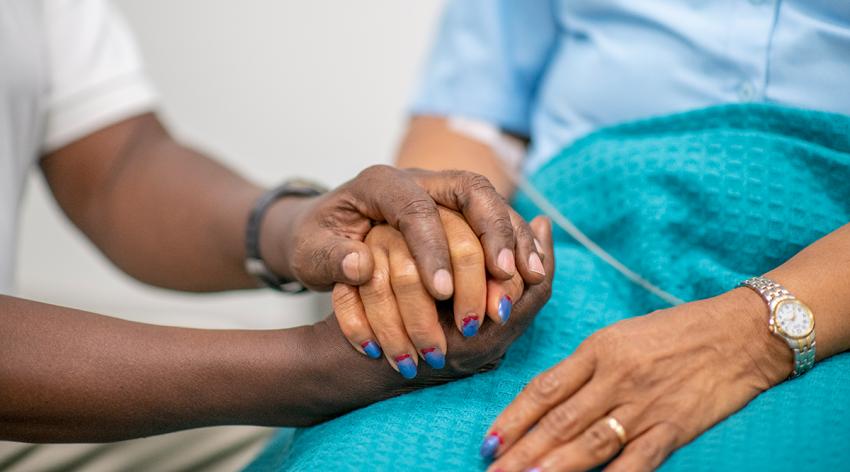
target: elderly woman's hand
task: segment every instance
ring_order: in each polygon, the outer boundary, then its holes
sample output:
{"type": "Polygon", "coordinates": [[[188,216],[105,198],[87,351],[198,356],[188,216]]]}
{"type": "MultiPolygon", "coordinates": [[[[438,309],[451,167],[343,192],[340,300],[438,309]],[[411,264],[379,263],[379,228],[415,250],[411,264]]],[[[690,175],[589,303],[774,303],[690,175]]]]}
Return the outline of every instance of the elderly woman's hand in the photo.
{"type": "Polygon", "coordinates": [[[744,406],[761,392],[782,381],[792,370],[791,352],[784,343],[767,330],[765,307],[759,296],[747,289],[737,289],[717,297],[687,304],[619,322],[592,335],[570,356],[532,381],[496,420],[485,438],[481,452],[484,457],[497,457],[489,470],[506,472],[530,470],[547,472],[586,470],[606,463],[622,451],[607,470],[637,471],[654,469],[672,452],[744,406]]]}
{"type": "MultiPolygon", "coordinates": [[[[539,249],[547,275],[541,283],[527,286],[514,306],[510,322],[504,326],[486,322],[475,337],[464,337],[454,326],[452,303],[437,303],[437,313],[446,337],[447,351],[451,353],[442,369],[434,369],[429,366],[420,366],[420,371],[414,380],[405,379],[384,363],[370,359],[351,348],[345,341],[336,317],[332,316],[308,328],[309,338],[304,344],[309,347],[312,366],[308,384],[320,386],[310,392],[308,405],[299,405],[297,413],[301,419],[300,424],[312,424],[329,419],[356,408],[417,389],[440,384],[494,368],[510,346],[525,330],[550,297],[554,271],[554,263],[551,228],[547,219],[539,217],[531,221],[530,226],[540,244],[539,249]]],[[[298,384],[299,379],[287,379],[288,383],[298,384]]]]}
{"type": "MultiPolygon", "coordinates": [[[[447,343],[434,298],[428,293],[417,271],[414,257],[400,232],[387,225],[373,227],[365,240],[375,260],[372,279],[360,287],[338,284],[334,290],[334,310],[342,330],[355,349],[372,358],[378,358],[383,354],[394,368],[407,378],[416,377],[420,357],[433,368],[440,369],[444,366],[447,353],[447,343]]],[[[452,268],[455,278],[455,289],[452,305],[454,328],[467,337],[474,336],[485,321],[485,315],[500,325],[505,325],[509,320],[513,304],[521,295],[525,286],[519,273],[504,281],[492,279],[487,274],[484,251],[475,232],[459,213],[439,207],[440,218],[447,238],[452,268]]]]}

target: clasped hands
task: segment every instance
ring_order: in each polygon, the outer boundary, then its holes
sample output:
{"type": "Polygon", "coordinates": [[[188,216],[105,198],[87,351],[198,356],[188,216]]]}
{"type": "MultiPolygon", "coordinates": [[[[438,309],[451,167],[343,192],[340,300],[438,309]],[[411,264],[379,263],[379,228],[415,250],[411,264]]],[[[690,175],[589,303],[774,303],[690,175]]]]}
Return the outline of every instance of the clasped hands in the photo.
{"type": "MultiPolygon", "coordinates": [[[[485,323],[495,323],[492,329],[514,334],[516,330],[506,330],[515,305],[522,297],[526,282],[518,271],[504,280],[487,274],[484,251],[475,233],[458,212],[439,207],[439,213],[447,238],[454,281],[454,296],[443,309],[448,311],[442,324],[436,300],[428,293],[421,279],[413,256],[400,232],[387,225],[376,226],[368,233],[365,242],[372,252],[374,267],[372,279],[358,287],[338,283],[333,290],[334,311],[342,332],[357,351],[374,359],[384,356],[393,368],[407,379],[416,377],[421,359],[433,369],[444,369],[447,354],[450,360],[454,352],[449,352],[443,325],[467,338],[475,337],[485,323]]],[[[535,285],[545,279],[546,273],[542,260],[551,255],[549,228],[543,218],[532,221],[535,249],[528,270],[535,285]],[[541,240],[547,241],[546,250],[541,240]]],[[[534,313],[523,310],[520,320],[514,320],[518,327],[524,328],[534,313]]],[[[491,351],[503,352],[507,345],[498,341],[491,351]]],[[[545,299],[531,301],[537,309],[545,299]]],[[[517,215],[513,221],[525,224],[517,215]]],[[[548,299],[548,287],[543,291],[548,299]]]]}

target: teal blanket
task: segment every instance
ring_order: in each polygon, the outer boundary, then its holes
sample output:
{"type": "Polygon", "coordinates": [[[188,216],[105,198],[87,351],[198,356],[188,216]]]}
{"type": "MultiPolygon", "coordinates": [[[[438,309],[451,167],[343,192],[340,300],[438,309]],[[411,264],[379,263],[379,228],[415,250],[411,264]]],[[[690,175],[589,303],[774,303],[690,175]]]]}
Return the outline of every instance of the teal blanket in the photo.
{"type": "MultiPolygon", "coordinates": [[[[850,117],[762,105],[737,105],[712,108],[621,125],[598,131],[570,146],[532,177],[532,182],[567,216],[604,248],[640,274],[682,299],[693,300],[713,296],[729,289],[744,278],[775,267],[818,238],[850,221],[850,117]]],[[[511,347],[503,364],[493,372],[384,401],[315,427],[297,431],[291,445],[284,431],[249,468],[256,470],[455,471],[481,470],[486,466],[478,457],[479,443],[488,425],[534,375],[564,358],[589,334],[618,320],[664,307],[663,303],[619,275],[564,234],[556,231],[557,273],[552,297],[527,333],[511,347]]],[[[666,470],[848,470],[850,466],[850,353],[824,361],[803,377],[778,385],[674,454],[662,467],[666,470]]],[[[539,212],[520,194],[515,204],[529,218],[539,212]]]]}

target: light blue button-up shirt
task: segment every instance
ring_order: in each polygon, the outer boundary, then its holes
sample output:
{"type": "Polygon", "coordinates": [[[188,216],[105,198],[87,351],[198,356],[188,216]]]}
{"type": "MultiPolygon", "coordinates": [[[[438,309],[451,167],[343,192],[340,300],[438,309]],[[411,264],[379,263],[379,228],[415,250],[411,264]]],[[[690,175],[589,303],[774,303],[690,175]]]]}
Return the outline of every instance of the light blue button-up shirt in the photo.
{"type": "Polygon", "coordinates": [[[601,126],[639,118],[731,102],[762,101],[850,114],[850,0],[448,0],[430,59],[426,65],[412,112],[482,119],[532,139],[527,165],[530,171],[577,138],[601,126]]]}

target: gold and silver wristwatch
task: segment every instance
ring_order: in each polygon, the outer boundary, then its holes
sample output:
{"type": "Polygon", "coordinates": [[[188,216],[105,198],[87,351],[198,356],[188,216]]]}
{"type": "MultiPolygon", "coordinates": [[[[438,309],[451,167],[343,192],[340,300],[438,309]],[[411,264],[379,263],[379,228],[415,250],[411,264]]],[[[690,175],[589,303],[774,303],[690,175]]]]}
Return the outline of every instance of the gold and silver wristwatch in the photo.
{"type": "Polygon", "coordinates": [[[814,366],[816,348],[815,337],[815,322],[811,309],[799,300],[784,287],[776,282],[765,277],[758,276],[741,282],[740,286],[745,286],[759,293],[768,305],[769,315],[769,328],[772,333],[785,340],[794,353],[794,369],[790,377],[796,377],[810,370],[814,366]]]}

